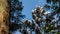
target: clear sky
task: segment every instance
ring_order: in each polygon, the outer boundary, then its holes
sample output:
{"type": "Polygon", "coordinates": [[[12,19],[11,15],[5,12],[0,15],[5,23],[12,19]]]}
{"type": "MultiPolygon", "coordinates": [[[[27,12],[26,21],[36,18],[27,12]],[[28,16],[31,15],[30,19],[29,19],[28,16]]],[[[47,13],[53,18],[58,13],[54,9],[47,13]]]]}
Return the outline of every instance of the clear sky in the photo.
{"type": "MultiPolygon", "coordinates": [[[[24,7],[22,11],[22,15],[23,13],[26,17],[24,18],[30,20],[32,19],[32,14],[31,13],[34,8],[35,10],[36,5],[38,5],[38,3],[41,7],[45,6],[43,5],[47,3],[46,2],[45,0],[21,0],[24,7]]],[[[17,31],[12,34],[22,34],[17,31]]]]}
{"type": "Polygon", "coordinates": [[[24,7],[22,12],[26,17],[25,18],[29,20],[33,19],[32,18],[32,14],[31,13],[34,8],[35,10],[36,5],[38,5],[38,3],[41,7],[47,2],[44,0],[22,0],[22,3],[24,7]]]}

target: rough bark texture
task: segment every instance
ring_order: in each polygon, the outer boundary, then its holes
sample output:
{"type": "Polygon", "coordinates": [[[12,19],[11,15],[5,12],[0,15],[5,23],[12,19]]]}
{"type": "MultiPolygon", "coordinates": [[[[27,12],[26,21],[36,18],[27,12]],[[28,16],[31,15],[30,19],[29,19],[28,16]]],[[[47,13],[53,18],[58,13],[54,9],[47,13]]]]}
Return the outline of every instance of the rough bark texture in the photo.
{"type": "Polygon", "coordinates": [[[0,34],[9,34],[9,9],[8,0],[0,0],[0,34]]]}

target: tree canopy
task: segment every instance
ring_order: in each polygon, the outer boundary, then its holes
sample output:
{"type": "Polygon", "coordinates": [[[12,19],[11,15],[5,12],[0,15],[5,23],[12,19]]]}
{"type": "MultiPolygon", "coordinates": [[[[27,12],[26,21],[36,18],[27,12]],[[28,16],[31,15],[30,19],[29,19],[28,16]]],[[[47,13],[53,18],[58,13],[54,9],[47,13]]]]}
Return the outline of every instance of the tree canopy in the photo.
{"type": "Polygon", "coordinates": [[[21,19],[24,18],[24,15],[21,14],[22,8],[23,10],[22,2],[20,2],[17,0],[11,0],[10,3],[11,1],[10,5],[11,9],[10,16],[10,23],[11,21],[10,26],[10,31],[12,31],[12,32],[18,29],[22,34],[33,34],[31,33],[35,32],[35,34],[60,34],[60,0],[46,0],[47,2],[48,3],[43,6],[45,7],[35,6],[37,7],[33,10],[32,11],[32,18],[34,19],[30,20],[23,20],[25,21],[21,22],[21,19]],[[48,11],[51,9],[53,11],[48,11]]]}
{"type": "Polygon", "coordinates": [[[21,13],[23,8],[22,3],[21,1],[17,0],[10,0],[10,32],[13,32],[17,30],[22,26],[20,26],[22,23],[22,19],[26,16],[22,15],[22,13],[21,13]]]}

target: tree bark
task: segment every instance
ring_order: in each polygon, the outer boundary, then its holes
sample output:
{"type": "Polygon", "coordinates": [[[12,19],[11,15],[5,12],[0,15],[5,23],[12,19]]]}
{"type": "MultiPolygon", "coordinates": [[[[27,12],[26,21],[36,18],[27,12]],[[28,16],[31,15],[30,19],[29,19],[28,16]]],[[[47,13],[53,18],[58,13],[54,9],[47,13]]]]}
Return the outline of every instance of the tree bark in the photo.
{"type": "Polygon", "coordinates": [[[0,34],[9,34],[9,5],[8,0],[0,0],[0,34]]]}

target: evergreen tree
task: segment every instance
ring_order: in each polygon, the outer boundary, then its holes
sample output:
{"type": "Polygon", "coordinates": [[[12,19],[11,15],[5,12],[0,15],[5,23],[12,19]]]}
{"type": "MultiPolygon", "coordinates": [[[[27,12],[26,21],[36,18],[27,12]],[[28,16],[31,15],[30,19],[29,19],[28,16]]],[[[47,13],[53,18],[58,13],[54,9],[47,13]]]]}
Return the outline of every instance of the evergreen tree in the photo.
{"type": "Polygon", "coordinates": [[[60,27],[59,29],[60,25],[60,0],[46,0],[47,2],[47,3],[44,7],[46,8],[44,9],[49,9],[50,10],[51,8],[52,12],[49,18],[53,17],[57,17],[53,20],[57,20],[53,23],[55,23],[54,26],[55,24],[54,30],[57,30],[57,32],[60,32],[60,27]]]}
{"type": "Polygon", "coordinates": [[[21,1],[17,0],[10,0],[10,10],[11,8],[10,13],[10,32],[13,32],[19,29],[20,27],[21,29],[22,20],[24,17],[25,16],[21,14],[23,13],[21,13],[23,8],[22,3],[21,1]]]}
{"type": "Polygon", "coordinates": [[[21,22],[19,18],[24,16],[21,15],[22,5],[20,4],[21,2],[19,4],[18,0],[12,0],[10,1],[11,3],[11,14],[10,12],[11,17],[10,15],[11,19],[9,20],[11,20],[10,27],[10,31],[12,31],[12,32],[18,29],[19,29],[19,31],[23,34],[33,34],[34,31],[35,33],[36,34],[60,34],[60,0],[47,0],[47,4],[43,7],[37,6],[36,9],[32,10],[32,18],[34,18],[30,21],[31,20],[26,20],[22,22],[21,22]],[[47,11],[50,10],[51,8],[52,12],[47,11]],[[17,4],[17,5],[16,6],[16,4],[17,4]],[[51,4],[51,5],[50,6],[50,4],[51,4]],[[46,9],[46,10],[45,11],[45,9],[46,9]],[[12,24],[12,25],[11,26],[11,24],[12,24]]]}
{"type": "MultiPolygon", "coordinates": [[[[52,12],[48,12],[44,10],[44,7],[37,6],[35,10],[32,10],[32,15],[33,19],[31,21],[27,20],[26,19],[23,23],[23,29],[19,31],[22,32],[24,34],[24,33],[27,34],[33,34],[34,31],[35,33],[36,34],[60,34],[60,31],[58,30],[60,28],[58,27],[56,23],[59,22],[60,24],[59,20],[60,22],[60,18],[59,17],[57,21],[54,14],[53,16],[52,14],[54,13],[52,12]],[[58,28],[57,30],[56,28],[58,28]],[[51,17],[51,15],[52,15],[52,16],[51,17]]],[[[55,14],[56,14],[56,13],[55,12],[55,14]]]]}

